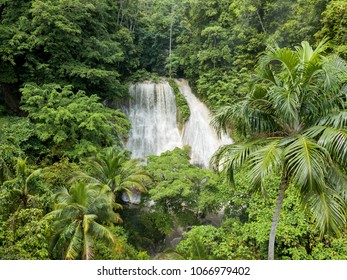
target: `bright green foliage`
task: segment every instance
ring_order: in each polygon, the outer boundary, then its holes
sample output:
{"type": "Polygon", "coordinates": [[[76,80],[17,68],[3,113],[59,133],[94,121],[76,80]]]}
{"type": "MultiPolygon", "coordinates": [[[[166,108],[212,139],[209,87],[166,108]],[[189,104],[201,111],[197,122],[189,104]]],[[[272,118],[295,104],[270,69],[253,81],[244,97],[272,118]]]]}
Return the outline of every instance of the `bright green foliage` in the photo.
{"type": "Polygon", "coordinates": [[[34,84],[26,84],[22,90],[22,110],[26,111],[30,120],[35,124],[37,136],[46,147],[50,148],[50,156],[60,156],[65,155],[75,159],[82,156],[96,151],[100,147],[108,146],[112,144],[120,144],[121,137],[126,134],[129,128],[129,124],[124,114],[119,111],[106,108],[99,102],[99,98],[94,95],[88,97],[81,91],[74,93],[71,86],[60,87],[58,84],[48,84],[41,87],[34,84]]]}
{"type": "Polygon", "coordinates": [[[37,144],[33,142],[35,134],[35,126],[31,123],[30,123],[29,119],[22,117],[4,117],[0,119],[0,145],[12,145],[15,150],[15,148],[21,151],[26,152],[34,150],[37,148],[37,144]]]}
{"type": "Polygon", "coordinates": [[[190,164],[189,161],[188,151],[177,148],[172,151],[162,153],[161,156],[149,156],[146,171],[150,174],[153,179],[153,186],[149,188],[147,200],[156,202],[151,208],[158,214],[157,226],[164,232],[169,232],[175,222],[179,225],[185,226],[198,223],[198,218],[210,213],[214,213],[220,209],[224,202],[222,196],[223,186],[216,175],[209,170],[199,168],[190,164]],[[165,215],[165,219],[158,218],[165,215]]]}
{"type": "Polygon", "coordinates": [[[258,82],[254,85],[254,90],[245,98],[234,105],[223,109],[215,118],[215,123],[218,129],[225,129],[225,124],[229,121],[236,123],[238,127],[247,137],[243,142],[222,147],[215,155],[214,162],[216,170],[222,164],[228,175],[229,179],[233,182],[233,172],[243,167],[247,167],[255,189],[266,191],[266,180],[274,174],[281,176],[278,200],[275,210],[270,238],[274,238],[274,234],[281,204],[289,183],[293,183],[297,189],[301,201],[312,213],[322,233],[329,231],[339,234],[346,223],[346,201],[347,179],[345,174],[347,142],[346,121],[346,109],[345,98],[346,94],[345,79],[347,72],[347,63],[335,56],[329,57],[323,57],[324,50],[328,47],[322,42],[315,50],[306,42],[302,42],[301,46],[293,50],[287,48],[271,47],[260,57],[257,69],[258,82]]]}
{"type": "Polygon", "coordinates": [[[322,28],[315,36],[321,39],[325,37],[332,39],[334,52],[338,54],[345,59],[347,59],[347,33],[346,29],[347,23],[347,4],[345,0],[339,1],[341,0],[331,0],[322,15],[323,16],[322,20],[323,26],[322,28]]]}
{"type": "Polygon", "coordinates": [[[43,219],[43,213],[42,209],[34,208],[23,209],[12,215],[6,222],[2,222],[0,229],[0,255],[2,260],[42,260],[49,259],[49,254],[48,250],[49,242],[49,237],[52,233],[51,220],[47,218],[43,219]]]}
{"type": "Polygon", "coordinates": [[[210,225],[208,226],[203,226],[193,227],[188,233],[183,234],[187,237],[180,242],[176,250],[178,254],[180,254],[183,259],[190,260],[211,260],[216,258],[208,248],[214,243],[221,239],[218,228],[210,225]]]}
{"type": "Polygon", "coordinates": [[[96,240],[102,240],[112,248],[117,242],[117,238],[106,225],[118,222],[118,215],[113,211],[114,199],[114,195],[110,190],[97,188],[91,185],[88,185],[82,182],[72,185],[69,190],[64,189],[56,195],[54,210],[47,215],[54,218],[54,237],[51,244],[51,252],[54,259],[92,259],[94,254],[96,240]]]}
{"type": "Polygon", "coordinates": [[[40,180],[42,180],[47,187],[55,193],[65,187],[67,188],[70,184],[74,173],[80,171],[80,167],[75,163],[70,161],[68,158],[64,157],[60,161],[42,168],[42,172],[40,174],[40,180]]]}

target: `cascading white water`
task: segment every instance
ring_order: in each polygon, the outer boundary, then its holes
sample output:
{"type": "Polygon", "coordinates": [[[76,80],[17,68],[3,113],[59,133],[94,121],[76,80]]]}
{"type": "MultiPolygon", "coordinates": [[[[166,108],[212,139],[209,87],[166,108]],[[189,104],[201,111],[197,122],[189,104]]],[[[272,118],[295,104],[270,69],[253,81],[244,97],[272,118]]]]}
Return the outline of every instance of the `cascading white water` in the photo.
{"type": "Polygon", "coordinates": [[[223,144],[227,144],[232,143],[231,139],[225,135],[219,140],[215,131],[210,125],[210,112],[206,106],[193,95],[187,81],[183,80],[176,80],[181,92],[185,97],[190,108],[191,114],[189,120],[184,126],[182,136],[180,135],[176,121],[176,105],[174,92],[167,82],[162,82],[155,84],[150,82],[133,85],[130,88],[130,100],[128,116],[132,126],[126,148],[132,151],[132,158],[143,158],[150,154],[160,155],[162,152],[186,145],[191,146],[191,163],[202,167],[207,168],[212,154],[223,144]]]}
{"type": "Polygon", "coordinates": [[[176,122],[176,106],[174,92],[167,82],[153,83],[148,82],[130,86],[130,97],[128,116],[132,126],[126,148],[132,152],[132,158],[143,158],[148,155],[153,154],[158,155],[167,150],[171,150],[177,147],[182,147],[182,142],[176,122]]]}
{"type": "Polygon", "coordinates": [[[191,148],[191,163],[206,168],[208,167],[210,158],[217,149],[222,145],[232,143],[232,140],[226,135],[222,134],[220,138],[218,136],[214,128],[210,125],[211,121],[210,111],[192,92],[187,80],[176,80],[177,83],[181,92],[185,97],[189,106],[191,114],[189,119],[184,127],[182,140],[184,145],[189,145],[191,148]]]}

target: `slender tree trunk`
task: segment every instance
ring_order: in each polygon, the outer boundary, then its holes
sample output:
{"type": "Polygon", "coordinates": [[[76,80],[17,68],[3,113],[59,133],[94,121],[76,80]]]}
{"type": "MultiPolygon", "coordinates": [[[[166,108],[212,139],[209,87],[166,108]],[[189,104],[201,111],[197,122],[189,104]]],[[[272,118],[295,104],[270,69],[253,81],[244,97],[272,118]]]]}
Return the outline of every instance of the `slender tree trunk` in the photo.
{"type": "Polygon", "coordinates": [[[257,8],[257,15],[261,26],[264,33],[267,33],[265,27],[264,27],[262,19],[259,13],[259,11],[257,8]]]}
{"type": "Polygon", "coordinates": [[[172,64],[171,60],[172,50],[172,37],[173,21],[173,17],[174,9],[172,5],[171,10],[171,18],[169,34],[169,76],[171,79],[172,73],[172,64]]]}
{"type": "Polygon", "coordinates": [[[274,260],[275,239],[276,235],[277,226],[278,226],[280,212],[283,201],[285,194],[285,192],[288,186],[288,182],[287,175],[285,171],[283,171],[279,190],[274,213],[272,221],[271,229],[269,237],[268,254],[268,259],[270,260],[274,260]]]}

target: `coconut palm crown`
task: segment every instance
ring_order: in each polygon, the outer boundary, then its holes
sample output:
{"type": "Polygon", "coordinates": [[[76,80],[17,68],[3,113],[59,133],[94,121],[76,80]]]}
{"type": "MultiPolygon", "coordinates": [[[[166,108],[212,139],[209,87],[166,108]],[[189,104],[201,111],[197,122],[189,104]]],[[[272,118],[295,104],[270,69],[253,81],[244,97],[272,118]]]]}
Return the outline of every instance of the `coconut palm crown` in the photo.
{"type": "Polygon", "coordinates": [[[281,48],[276,45],[268,48],[259,58],[256,69],[256,81],[250,93],[233,105],[224,107],[214,116],[213,124],[220,131],[226,130],[230,123],[244,136],[244,140],[234,144],[222,146],[215,154],[210,162],[215,169],[223,168],[232,183],[234,173],[237,169],[247,167],[249,177],[256,189],[266,191],[265,179],[276,174],[281,178],[269,239],[268,259],[274,259],[274,248],[276,232],[281,207],[288,185],[292,184],[298,192],[301,202],[312,214],[322,233],[331,232],[338,235],[346,224],[347,180],[346,176],[347,162],[347,67],[346,62],[334,55],[324,55],[328,45],[325,39],[314,50],[308,42],[303,42],[293,50],[288,48],[281,48]]]}
{"type": "Polygon", "coordinates": [[[117,238],[109,229],[107,225],[119,222],[119,215],[113,211],[114,195],[110,190],[97,188],[95,186],[81,182],[73,184],[69,189],[63,188],[55,197],[55,203],[54,210],[47,215],[53,216],[55,221],[54,226],[56,233],[51,242],[51,251],[55,253],[54,258],[73,259],[92,259],[94,254],[96,240],[103,240],[112,247],[117,242],[117,238]]]}

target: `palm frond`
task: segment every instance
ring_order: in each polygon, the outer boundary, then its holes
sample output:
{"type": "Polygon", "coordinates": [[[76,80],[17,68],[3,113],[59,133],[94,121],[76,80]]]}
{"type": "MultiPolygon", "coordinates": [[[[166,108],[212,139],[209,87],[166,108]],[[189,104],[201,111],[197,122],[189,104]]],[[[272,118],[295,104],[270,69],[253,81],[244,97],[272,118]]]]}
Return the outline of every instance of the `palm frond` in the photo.
{"type": "Polygon", "coordinates": [[[303,135],[309,138],[318,139],[322,133],[323,133],[326,128],[326,126],[322,125],[315,125],[317,126],[312,126],[307,129],[303,132],[303,135]]]}
{"type": "Polygon", "coordinates": [[[321,192],[317,192],[313,191],[307,193],[302,197],[302,201],[308,206],[322,234],[332,232],[339,236],[342,229],[346,222],[346,201],[336,192],[331,188],[326,186],[321,192]]]}
{"type": "Polygon", "coordinates": [[[338,129],[331,127],[326,127],[323,132],[318,141],[318,144],[326,148],[329,152],[332,158],[336,160],[341,166],[347,166],[347,131],[345,130],[338,129]]]}
{"type": "Polygon", "coordinates": [[[346,203],[347,203],[347,177],[346,172],[343,171],[338,165],[334,164],[329,168],[328,172],[329,184],[330,182],[332,188],[341,196],[346,203]]]}
{"type": "Polygon", "coordinates": [[[235,106],[225,106],[218,110],[213,116],[211,122],[211,124],[220,136],[223,133],[227,133],[227,127],[228,127],[231,120],[234,119],[235,113],[238,110],[235,110],[235,106]]]}
{"type": "Polygon", "coordinates": [[[283,159],[283,149],[280,145],[280,139],[275,139],[264,146],[253,152],[251,156],[249,161],[250,167],[248,175],[250,178],[254,186],[260,188],[265,195],[267,190],[264,187],[264,183],[265,179],[269,177],[271,174],[275,174],[281,170],[283,159]]]}
{"type": "Polygon", "coordinates": [[[340,88],[342,83],[344,83],[346,78],[347,72],[347,62],[335,55],[323,59],[323,64],[322,69],[324,72],[324,84],[323,86],[325,91],[329,92],[330,91],[334,91],[340,88]]]}
{"type": "Polygon", "coordinates": [[[300,121],[299,118],[299,114],[298,110],[300,102],[296,91],[292,91],[292,90],[281,87],[273,87],[268,93],[268,98],[270,102],[275,110],[276,119],[280,121],[282,128],[285,124],[291,126],[289,127],[294,127],[298,125],[300,121]]]}
{"type": "Polygon", "coordinates": [[[331,114],[326,116],[319,121],[318,125],[330,126],[337,129],[345,129],[347,126],[347,110],[341,110],[341,111],[334,113],[336,114],[331,114]]]}
{"type": "Polygon", "coordinates": [[[210,161],[210,165],[215,171],[219,171],[223,170],[228,174],[227,178],[231,184],[234,184],[234,179],[233,172],[234,170],[243,166],[247,163],[251,154],[258,150],[265,142],[261,139],[256,140],[242,144],[234,144],[221,146],[215,153],[212,157],[210,161]]]}
{"type": "Polygon", "coordinates": [[[322,65],[320,62],[314,61],[310,61],[306,63],[305,63],[304,67],[302,70],[302,76],[301,80],[302,84],[309,85],[315,82],[317,82],[317,80],[323,72],[322,65]]]}
{"type": "Polygon", "coordinates": [[[288,48],[280,48],[277,46],[272,47],[268,46],[267,50],[260,58],[258,64],[257,72],[260,77],[268,77],[268,67],[272,64],[272,68],[276,66],[275,62],[279,63],[281,68],[275,72],[285,71],[290,78],[291,83],[293,82],[295,77],[299,60],[297,53],[288,48]],[[264,72],[267,75],[263,76],[264,72]]]}
{"type": "Polygon", "coordinates": [[[206,248],[200,236],[196,234],[194,234],[190,236],[192,242],[190,254],[190,259],[195,260],[205,260],[209,259],[209,253],[206,248]]]}
{"type": "Polygon", "coordinates": [[[329,46],[328,42],[327,44],[328,39],[326,38],[325,38],[319,42],[318,46],[314,49],[312,47],[306,40],[301,43],[301,47],[296,47],[296,50],[300,59],[301,63],[304,64],[317,60],[321,54],[323,54],[325,51],[329,46]]]}
{"type": "Polygon", "coordinates": [[[83,239],[84,237],[83,246],[83,258],[87,260],[92,258],[93,254],[92,247],[93,249],[94,244],[93,240],[90,235],[89,233],[89,229],[92,222],[93,223],[97,217],[96,215],[92,214],[87,214],[89,215],[84,215],[82,224],[83,230],[83,239]]]}
{"type": "Polygon", "coordinates": [[[65,259],[67,259],[72,260],[77,258],[79,254],[81,245],[82,243],[82,234],[81,221],[79,221],[72,224],[71,223],[71,228],[73,225],[74,231],[71,238],[65,253],[65,259]]]}
{"type": "Polygon", "coordinates": [[[100,224],[95,221],[92,221],[90,224],[90,231],[94,233],[97,236],[103,239],[112,244],[115,244],[117,241],[117,237],[106,227],[100,224]]]}
{"type": "Polygon", "coordinates": [[[301,188],[301,192],[303,193],[311,191],[315,189],[321,189],[325,185],[324,180],[326,176],[327,168],[330,162],[330,158],[327,151],[309,138],[299,135],[285,148],[284,155],[284,159],[286,163],[286,168],[290,177],[295,185],[301,188]]]}
{"type": "Polygon", "coordinates": [[[245,108],[248,111],[246,115],[248,116],[247,123],[246,121],[247,126],[252,133],[269,135],[277,131],[278,131],[278,127],[274,117],[273,115],[269,114],[258,107],[253,109],[245,108]]]}
{"type": "Polygon", "coordinates": [[[70,196],[69,192],[67,188],[63,187],[64,188],[61,188],[59,192],[54,195],[54,200],[58,203],[67,203],[70,198],[70,196]]]}
{"type": "Polygon", "coordinates": [[[257,68],[258,73],[261,78],[266,81],[269,81],[274,84],[277,84],[278,82],[276,78],[275,74],[272,70],[272,69],[268,63],[266,65],[265,61],[263,61],[261,62],[264,64],[257,68]]]}

